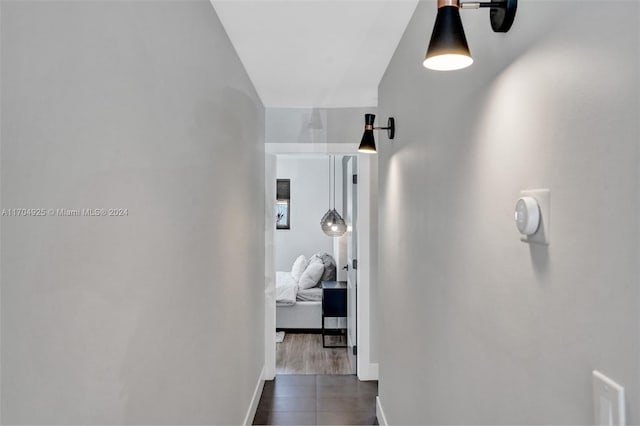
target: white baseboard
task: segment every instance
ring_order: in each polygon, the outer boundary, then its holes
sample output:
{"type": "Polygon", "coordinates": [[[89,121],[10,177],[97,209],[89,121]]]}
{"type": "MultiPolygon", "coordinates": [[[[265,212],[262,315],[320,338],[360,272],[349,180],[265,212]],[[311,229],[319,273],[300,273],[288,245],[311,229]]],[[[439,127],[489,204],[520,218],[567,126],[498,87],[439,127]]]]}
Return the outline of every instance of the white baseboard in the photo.
{"type": "Polygon", "coordinates": [[[385,415],[384,412],[381,401],[379,397],[380,396],[376,396],[376,414],[378,421],[379,425],[384,426],[388,426],[388,423],[385,415]]]}
{"type": "Polygon", "coordinates": [[[360,363],[358,367],[358,376],[359,380],[364,381],[370,381],[379,379],[379,363],[360,363]]]}
{"type": "Polygon", "coordinates": [[[263,366],[262,370],[258,379],[251,402],[244,420],[243,425],[252,425],[262,393],[264,387],[265,379],[265,366],[263,366]]]}

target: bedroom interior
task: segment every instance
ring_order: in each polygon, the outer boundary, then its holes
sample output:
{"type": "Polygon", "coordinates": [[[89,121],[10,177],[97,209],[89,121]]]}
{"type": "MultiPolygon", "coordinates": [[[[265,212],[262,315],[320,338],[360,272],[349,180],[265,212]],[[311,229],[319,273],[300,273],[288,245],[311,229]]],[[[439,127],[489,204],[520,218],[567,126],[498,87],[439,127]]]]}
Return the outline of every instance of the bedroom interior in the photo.
{"type": "MultiPolygon", "coordinates": [[[[290,191],[282,191],[280,185],[276,190],[276,221],[284,216],[278,215],[278,208],[283,202],[282,197],[286,195],[289,206],[287,217],[289,228],[283,228],[277,222],[274,241],[276,273],[275,277],[276,327],[276,374],[356,374],[355,359],[347,354],[347,265],[347,243],[353,231],[352,214],[346,215],[346,207],[354,205],[346,199],[353,194],[347,190],[347,173],[354,173],[356,157],[348,155],[315,154],[279,155],[276,160],[277,183],[288,182],[290,191]],[[343,218],[351,220],[345,225],[343,218]]],[[[355,314],[355,300],[353,304],[351,315],[355,314]]]]}

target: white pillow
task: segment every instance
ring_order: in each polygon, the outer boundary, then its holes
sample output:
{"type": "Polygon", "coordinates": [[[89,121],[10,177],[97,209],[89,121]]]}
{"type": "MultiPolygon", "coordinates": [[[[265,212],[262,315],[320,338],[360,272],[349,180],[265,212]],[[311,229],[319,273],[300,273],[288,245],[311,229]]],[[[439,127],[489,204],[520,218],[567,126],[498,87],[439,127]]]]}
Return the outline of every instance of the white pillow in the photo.
{"type": "Polygon", "coordinates": [[[324,264],[321,258],[317,257],[316,255],[312,255],[308,260],[307,268],[313,263],[318,263],[323,265],[324,267],[324,264]]]}
{"type": "Polygon", "coordinates": [[[307,259],[304,255],[299,255],[296,259],[292,265],[291,274],[295,281],[298,282],[309,263],[307,259]]]}
{"type": "Polygon", "coordinates": [[[301,289],[308,289],[316,286],[321,278],[324,272],[324,266],[322,262],[311,262],[307,267],[301,276],[298,284],[301,289]]]}

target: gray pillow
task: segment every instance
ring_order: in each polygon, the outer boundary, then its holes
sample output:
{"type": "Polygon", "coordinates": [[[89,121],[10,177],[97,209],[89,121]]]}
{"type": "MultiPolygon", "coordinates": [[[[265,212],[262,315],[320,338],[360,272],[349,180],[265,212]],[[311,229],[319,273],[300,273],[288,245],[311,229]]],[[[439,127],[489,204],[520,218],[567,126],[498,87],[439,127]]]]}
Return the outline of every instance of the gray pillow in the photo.
{"type": "Polygon", "coordinates": [[[337,270],[336,263],[333,257],[327,253],[319,253],[318,256],[322,259],[324,266],[324,272],[322,276],[321,281],[335,281],[337,278],[337,270]]]}

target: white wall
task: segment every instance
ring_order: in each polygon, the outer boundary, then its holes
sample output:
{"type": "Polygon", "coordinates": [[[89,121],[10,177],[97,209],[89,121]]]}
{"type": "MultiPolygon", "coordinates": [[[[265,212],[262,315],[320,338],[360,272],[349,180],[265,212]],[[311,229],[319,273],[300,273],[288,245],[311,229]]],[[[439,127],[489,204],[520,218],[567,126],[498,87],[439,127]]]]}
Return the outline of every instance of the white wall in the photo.
{"type": "MultiPolygon", "coordinates": [[[[370,163],[370,198],[369,202],[370,220],[371,225],[369,230],[370,252],[370,279],[369,283],[370,293],[370,309],[369,313],[370,329],[370,361],[377,364],[379,360],[379,326],[380,310],[385,309],[385,301],[379,298],[379,259],[378,252],[379,254],[378,201],[378,187],[379,185],[378,156],[371,156],[370,163]]],[[[387,144],[387,138],[378,138],[376,143],[382,140],[387,144]]]]}
{"type": "MultiPolygon", "coordinates": [[[[329,167],[328,156],[279,156],[277,160],[277,179],[291,179],[290,224],[291,230],[275,230],[276,270],[281,271],[289,271],[296,257],[302,254],[308,257],[317,252],[333,253],[333,239],[322,232],[320,225],[320,220],[329,208],[329,167]]],[[[338,174],[338,187],[340,184],[340,175],[338,174]]],[[[335,164],[340,164],[338,159],[335,164]]]]}
{"type": "Polygon", "coordinates": [[[264,322],[265,334],[265,364],[264,379],[271,380],[275,377],[276,371],[276,343],[274,338],[272,338],[274,332],[276,319],[276,308],[275,285],[276,278],[275,257],[275,236],[276,232],[274,224],[275,220],[274,200],[276,197],[276,185],[274,185],[276,178],[277,159],[275,155],[269,153],[265,153],[265,249],[264,253],[265,261],[265,278],[264,282],[265,298],[265,318],[264,322]]]}
{"type": "Polygon", "coordinates": [[[639,181],[639,7],[636,1],[585,2],[520,1],[515,23],[509,34],[493,34],[486,9],[461,11],[475,64],[456,73],[424,70],[421,63],[436,14],[435,2],[421,2],[380,85],[380,116],[395,115],[399,126],[395,143],[380,145],[380,300],[385,301],[380,313],[380,397],[389,424],[592,424],[591,370],[600,370],[627,388],[628,424],[640,424],[640,390],[639,181]],[[547,188],[551,190],[550,247],[522,244],[513,222],[513,209],[521,189],[547,188]]]}
{"type": "Polygon", "coordinates": [[[376,107],[368,108],[266,108],[266,143],[360,143],[364,126],[364,114],[369,113],[376,113],[376,107]]]}
{"type": "Polygon", "coordinates": [[[1,170],[2,208],[127,208],[126,217],[2,217],[1,264],[2,424],[238,424],[243,421],[264,363],[264,110],[209,2],[205,0],[184,2],[2,2],[2,155],[1,170]]]}

